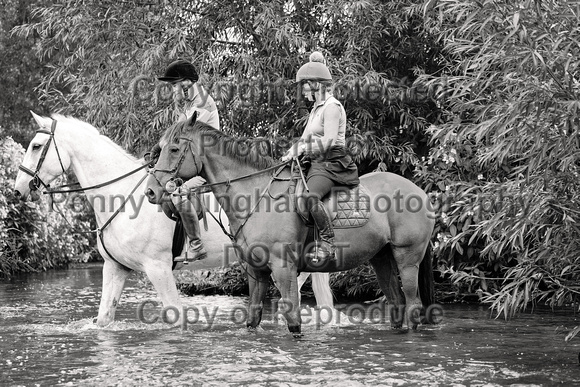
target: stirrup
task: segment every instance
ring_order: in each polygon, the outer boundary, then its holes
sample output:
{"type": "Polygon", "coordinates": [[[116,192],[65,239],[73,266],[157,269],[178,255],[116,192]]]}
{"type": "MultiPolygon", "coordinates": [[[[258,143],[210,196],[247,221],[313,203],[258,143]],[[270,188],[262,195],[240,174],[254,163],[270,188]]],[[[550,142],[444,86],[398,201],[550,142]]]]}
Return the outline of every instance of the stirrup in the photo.
{"type": "Polygon", "coordinates": [[[181,255],[173,259],[174,262],[181,262],[185,265],[186,265],[190,262],[192,262],[205,259],[207,258],[207,253],[203,247],[200,249],[190,249],[186,251],[181,255]]]}
{"type": "Polygon", "coordinates": [[[336,262],[337,260],[335,250],[332,245],[327,242],[320,242],[316,241],[313,251],[309,252],[305,256],[309,261],[315,264],[318,264],[325,261],[336,262]]]}

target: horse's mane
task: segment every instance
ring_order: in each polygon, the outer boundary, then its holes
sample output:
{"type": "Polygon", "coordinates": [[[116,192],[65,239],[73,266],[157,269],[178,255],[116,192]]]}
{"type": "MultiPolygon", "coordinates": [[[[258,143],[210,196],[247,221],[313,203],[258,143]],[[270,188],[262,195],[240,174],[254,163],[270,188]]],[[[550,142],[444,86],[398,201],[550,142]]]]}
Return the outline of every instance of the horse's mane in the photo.
{"type": "Polygon", "coordinates": [[[123,148],[112,140],[107,136],[103,134],[96,128],[92,125],[86,122],[76,118],[59,114],[52,114],[51,117],[56,120],[57,120],[59,125],[64,125],[72,130],[83,130],[87,134],[93,136],[98,136],[102,140],[106,142],[110,145],[116,150],[122,153],[133,160],[138,160],[130,154],[123,148]]]}
{"type": "Polygon", "coordinates": [[[274,159],[268,154],[271,154],[271,147],[270,142],[262,138],[236,138],[216,129],[205,123],[198,121],[192,126],[188,125],[188,120],[183,120],[176,123],[166,130],[160,141],[168,143],[173,142],[178,142],[180,137],[189,137],[191,133],[198,132],[206,138],[211,139],[211,144],[219,149],[223,155],[243,164],[251,166],[260,169],[268,168],[274,164],[274,159]]]}

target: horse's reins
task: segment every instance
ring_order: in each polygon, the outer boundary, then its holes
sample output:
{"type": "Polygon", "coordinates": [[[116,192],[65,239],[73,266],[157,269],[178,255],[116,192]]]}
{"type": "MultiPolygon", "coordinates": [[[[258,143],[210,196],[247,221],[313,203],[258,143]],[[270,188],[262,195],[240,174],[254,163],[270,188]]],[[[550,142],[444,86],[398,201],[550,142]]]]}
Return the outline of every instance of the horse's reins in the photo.
{"type": "MultiPolygon", "coordinates": [[[[272,178],[261,193],[255,205],[246,217],[240,226],[233,235],[229,232],[223,232],[230,238],[232,242],[236,242],[237,238],[243,227],[252,215],[257,209],[261,201],[265,196],[269,189],[272,183],[281,172],[288,163],[287,161],[282,163],[264,170],[258,171],[262,173],[267,172],[274,169],[277,169],[272,178]]],[[[213,183],[201,187],[206,187],[220,185],[224,184],[229,186],[232,181],[236,181],[251,177],[260,173],[253,173],[241,177],[229,180],[225,182],[213,183]]],[[[219,222],[211,212],[210,213],[216,222],[219,222]]],[[[226,230],[221,224],[222,230],[226,230]]]]}
{"type": "Polygon", "coordinates": [[[74,186],[79,184],[75,183],[63,185],[56,187],[60,189],[50,189],[41,193],[46,194],[50,194],[69,193],[82,192],[88,190],[97,189],[114,183],[132,175],[143,169],[148,167],[147,163],[129,172],[111,180],[91,186],[87,187],[83,187],[72,189],[61,190],[60,188],[65,188],[74,186]]]}
{"type": "MultiPolygon", "coordinates": [[[[301,169],[300,163],[297,157],[277,164],[268,168],[230,179],[224,181],[207,184],[197,187],[192,187],[185,193],[178,193],[173,195],[182,196],[188,196],[193,190],[201,193],[209,192],[211,187],[223,185],[230,186],[231,183],[276,170],[271,179],[261,193],[256,203],[234,234],[227,231],[221,220],[216,218],[210,211],[208,211],[202,200],[198,200],[204,212],[208,212],[220,227],[225,235],[229,237],[232,242],[236,243],[238,237],[242,229],[252,215],[257,209],[260,203],[267,193],[272,183],[288,164],[296,162],[300,170],[301,177],[304,182],[304,186],[307,187],[306,181],[301,169]]],[[[153,172],[164,172],[173,175],[168,182],[178,178],[178,173],[185,158],[188,149],[191,153],[197,168],[196,175],[201,171],[196,155],[191,147],[192,140],[185,137],[179,137],[179,139],[187,141],[187,149],[182,151],[179,159],[174,167],[168,170],[158,169],[154,169],[153,172]]],[[[262,282],[254,277],[244,268],[247,274],[259,282],[262,282]]],[[[155,177],[159,185],[162,186],[161,182],[155,177]]]]}
{"type": "MultiPolygon", "coordinates": [[[[272,170],[276,170],[271,179],[262,192],[258,200],[252,210],[244,220],[242,224],[238,229],[235,234],[232,234],[226,230],[221,221],[216,218],[211,212],[207,211],[220,226],[225,234],[234,242],[236,241],[239,233],[252,214],[255,212],[260,202],[265,196],[269,189],[273,181],[278,179],[278,176],[289,163],[294,167],[294,161],[297,164],[300,171],[300,175],[306,191],[309,191],[303,171],[298,158],[293,158],[293,159],[283,162],[269,168],[241,176],[233,179],[229,179],[225,181],[207,184],[197,187],[190,188],[191,191],[199,191],[202,193],[209,192],[212,186],[226,185],[228,186],[233,182],[249,178],[272,170]]],[[[200,199],[201,206],[206,208],[200,199]]],[[[180,195],[187,195],[185,194],[177,194],[180,195]]]]}
{"type": "MultiPolygon", "coordinates": [[[[275,175],[279,174],[283,168],[285,166],[292,162],[292,160],[289,160],[264,169],[234,178],[230,179],[220,182],[205,184],[199,187],[192,187],[191,190],[200,190],[205,188],[209,188],[213,186],[225,185],[228,186],[233,182],[246,179],[254,176],[262,174],[266,172],[280,168],[280,169],[275,175]]],[[[176,178],[180,168],[185,158],[185,155],[182,151],[182,155],[178,161],[178,165],[170,170],[165,170],[155,169],[155,171],[170,173],[174,173],[174,178],[176,178]]],[[[193,141],[186,137],[180,137],[178,138],[188,142],[187,148],[191,151],[195,163],[197,171],[196,173],[200,173],[201,169],[198,165],[202,162],[198,162],[197,157],[190,145],[193,141]]],[[[185,195],[184,193],[179,195],[185,195]]]]}
{"type": "MultiPolygon", "coordinates": [[[[266,186],[260,195],[258,200],[253,208],[240,226],[234,234],[228,232],[222,222],[215,217],[210,211],[208,211],[212,217],[220,226],[225,235],[229,237],[231,241],[235,242],[241,230],[251,216],[256,210],[261,201],[265,196],[271,184],[286,165],[293,161],[289,160],[278,164],[268,168],[231,179],[225,181],[207,184],[197,187],[193,187],[188,190],[193,191],[197,191],[201,193],[210,192],[211,187],[223,185],[230,186],[231,183],[269,172],[273,170],[277,170],[273,175],[273,177],[266,186]]],[[[180,195],[184,196],[189,194],[187,193],[180,193],[175,195],[180,195]]],[[[201,206],[206,208],[200,199],[201,206]]]]}

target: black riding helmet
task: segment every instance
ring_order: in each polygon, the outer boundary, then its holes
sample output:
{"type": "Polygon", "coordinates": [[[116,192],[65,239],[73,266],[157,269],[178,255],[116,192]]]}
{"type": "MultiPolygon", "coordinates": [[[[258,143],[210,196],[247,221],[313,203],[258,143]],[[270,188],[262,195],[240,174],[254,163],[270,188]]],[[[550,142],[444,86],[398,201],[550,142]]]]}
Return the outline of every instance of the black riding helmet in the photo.
{"type": "Polygon", "coordinates": [[[194,66],[189,62],[185,60],[179,60],[175,61],[168,65],[163,76],[157,78],[161,81],[173,83],[185,80],[187,79],[192,81],[194,83],[198,81],[199,77],[197,72],[194,66]]]}

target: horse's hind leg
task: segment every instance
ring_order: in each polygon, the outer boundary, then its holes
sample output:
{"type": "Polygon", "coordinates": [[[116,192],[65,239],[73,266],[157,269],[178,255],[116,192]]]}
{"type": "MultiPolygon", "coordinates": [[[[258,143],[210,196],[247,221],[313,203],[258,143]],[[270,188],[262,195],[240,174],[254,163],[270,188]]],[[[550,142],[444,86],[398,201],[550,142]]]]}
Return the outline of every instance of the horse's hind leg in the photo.
{"type": "Polygon", "coordinates": [[[164,309],[170,306],[177,308],[178,317],[168,314],[167,319],[175,325],[181,325],[183,317],[182,309],[182,305],[172,271],[170,266],[158,261],[155,261],[145,267],[145,272],[161,299],[164,309]]]}
{"type": "Polygon", "coordinates": [[[420,315],[422,307],[422,303],[419,296],[418,280],[419,266],[423,258],[425,249],[424,247],[415,245],[406,247],[394,247],[393,252],[399,271],[399,275],[401,280],[402,288],[405,298],[405,318],[409,328],[416,329],[420,321],[420,315]]]}
{"type": "Polygon", "coordinates": [[[298,289],[299,299],[300,304],[301,302],[301,290],[303,286],[311,275],[311,273],[309,272],[302,272],[298,275],[297,280],[298,289]]]}
{"type": "Polygon", "coordinates": [[[370,262],[376,274],[379,285],[386,297],[389,305],[391,327],[397,329],[402,328],[404,313],[405,297],[402,291],[399,276],[399,271],[392,253],[390,245],[387,245],[377,254],[370,260],[370,262]]]}
{"type": "Polygon", "coordinates": [[[308,272],[303,272],[297,277],[299,300],[301,303],[301,289],[309,277],[311,277],[313,291],[316,301],[318,307],[326,307],[332,310],[334,307],[334,297],[329,284],[329,273],[317,272],[312,273],[308,272]]]}
{"type": "Polygon", "coordinates": [[[334,308],[334,297],[331,289],[329,283],[330,277],[330,273],[312,273],[312,286],[316,301],[318,307],[326,307],[332,309],[334,308]]]}
{"type": "Polygon", "coordinates": [[[126,279],[130,271],[115,262],[106,259],[103,268],[103,280],[102,293],[98,315],[96,319],[96,324],[101,327],[105,326],[114,321],[115,313],[126,279]]]}

